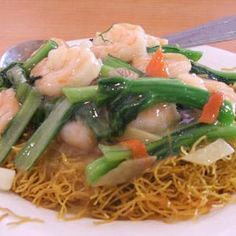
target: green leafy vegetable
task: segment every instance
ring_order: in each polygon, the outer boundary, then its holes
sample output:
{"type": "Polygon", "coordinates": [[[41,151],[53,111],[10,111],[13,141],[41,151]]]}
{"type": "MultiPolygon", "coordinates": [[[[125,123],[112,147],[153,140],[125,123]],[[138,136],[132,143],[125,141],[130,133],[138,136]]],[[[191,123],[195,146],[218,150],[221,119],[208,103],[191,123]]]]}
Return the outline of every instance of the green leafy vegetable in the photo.
{"type": "Polygon", "coordinates": [[[58,46],[56,42],[52,40],[49,40],[44,44],[30,57],[22,64],[23,69],[25,70],[26,74],[29,74],[33,67],[38,64],[41,60],[48,56],[48,53],[53,49],[57,48],[58,46]]]}
{"type": "MultiPolygon", "coordinates": [[[[154,104],[163,102],[180,104],[191,108],[202,109],[207,102],[210,96],[209,92],[195,87],[184,84],[178,80],[173,79],[151,78],[153,79],[145,78],[141,78],[138,80],[131,80],[120,77],[115,77],[111,78],[99,80],[98,87],[74,88],[67,88],[63,90],[65,94],[73,103],[77,103],[81,98],[95,101],[100,105],[106,105],[110,111],[111,132],[113,136],[118,136],[122,134],[127,124],[134,119],[135,119],[138,113],[154,104]]],[[[232,103],[225,100],[221,108],[218,120],[223,124],[231,124],[235,118],[232,103]]]]}
{"type": "MultiPolygon", "coordinates": [[[[202,57],[203,53],[200,51],[196,51],[188,49],[182,48],[176,45],[163,45],[162,48],[163,52],[166,53],[176,53],[185,55],[188,58],[193,61],[197,61],[202,57]]],[[[160,46],[156,46],[154,47],[148,47],[147,50],[148,53],[152,53],[159,49],[160,46]]]]}
{"type": "Polygon", "coordinates": [[[93,102],[87,102],[78,107],[75,111],[75,118],[77,119],[81,119],[92,129],[98,140],[104,139],[108,141],[111,137],[111,131],[109,117],[108,112],[105,107],[99,107],[93,102]]]}
{"type": "Polygon", "coordinates": [[[17,142],[20,137],[36,111],[40,105],[41,101],[41,97],[39,93],[36,90],[32,89],[27,96],[20,110],[13,119],[8,126],[8,127],[3,134],[0,140],[0,163],[1,163],[5,160],[13,145],[17,142]]]}
{"type": "Polygon", "coordinates": [[[71,103],[75,104],[79,102],[81,102],[81,100],[86,101],[92,101],[97,99],[98,89],[98,87],[96,86],[88,86],[90,87],[74,88],[65,88],[64,87],[63,92],[68,99],[71,103]]]}
{"type": "MultiPolygon", "coordinates": [[[[206,91],[192,86],[186,85],[177,80],[171,79],[162,79],[154,78],[150,79],[146,78],[141,78],[138,80],[129,80],[122,78],[112,78],[108,79],[99,80],[99,92],[105,94],[109,97],[116,97],[108,104],[111,111],[111,127],[114,135],[121,135],[126,125],[132,120],[136,118],[137,114],[141,111],[154,104],[162,102],[175,103],[187,106],[187,107],[201,109],[208,101],[210,94],[206,91]]],[[[220,114],[218,118],[221,123],[225,124],[229,124],[233,122],[235,117],[232,104],[228,101],[224,101],[220,111],[220,114]]]]}
{"type": "Polygon", "coordinates": [[[179,153],[181,146],[190,147],[201,137],[205,135],[210,142],[219,138],[226,139],[236,139],[236,125],[234,124],[226,126],[223,126],[219,124],[215,125],[194,124],[187,127],[179,130],[157,141],[149,143],[147,146],[148,153],[151,155],[156,155],[158,160],[162,159],[170,155],[174,155],[179,153]]]}
{"type": "Polygon", "coordinates": [[[42,124],[34,133],[21,150],[15,158],[14,162],[17,168],[23,170],[27,170],[31,168],[33,164],[37,161],[40,156],[55,136],[66,121],[71,117],[73,110],[73,105],[66,99],[62,99],[57,103],[52,111],[46,120],[42,124]]]}
{"type": "MultiPolygon", "coordinates": [[[[149,155],[156,155],[158,161],[172,155],[177,155],[180,151],[181,146],[190,147],[201,137],[205,135],[210,142],[219,138],[228,139],[236,139],[236,124],[225,126],[219,124],[215,125],[196,124],[192,124],[158,140],[147,144],[146,145],[149,155]]],[[[114,168],[115,168],[126,159],[130,157],[130,152],[128,149],[127,151],[121,148],[120,149],[116,147],[102,147],[102,150],[105,155],[91,163],[86,167],[86,174],[87,180],[89,184],[93,185],[104,175],[114,168]],[[115,155],[117,151],[117,156],[115,155]]]]}
{"type": "Polygon", "coordinates": [[[210,79],[223,82],[227,84],[234,84],[232,83],[236,82],[236,73],[234,72],[225,72],[216,70],[201,64],[195,62],[191,62],[192,67],[190,72],[193,73],[201,75],[205,75],[206,76],[210,79]]]}

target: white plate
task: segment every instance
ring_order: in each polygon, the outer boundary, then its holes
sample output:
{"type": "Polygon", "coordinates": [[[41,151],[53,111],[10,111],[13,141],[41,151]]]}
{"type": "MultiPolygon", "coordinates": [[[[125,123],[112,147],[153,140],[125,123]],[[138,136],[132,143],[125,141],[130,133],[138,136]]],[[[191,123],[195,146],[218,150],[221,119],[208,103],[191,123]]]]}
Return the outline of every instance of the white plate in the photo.
{"type": "MultiPolygon", "coordinates": [[[[37,208],[32,204],[11,193],[0,193],[0,207],[6,207],[19,214],[43,219],[46,223],[29,223],[14,227],[10,227],[6,225],[9,220],[0,221],[0,236],[62,236],[66,235],[71,236],[99,235],[103,236],[107,235],[118,236],[157,235],[174,236],[178,235],[185,236],[199,236],[197,235],[206,236],[204,235],[211,236],[211,235],[218,236],[229,236],[236,235],[236,226],[235,222],[236,216],[236,205],[229,205],[222,209],[218,209],[205,216],[201,216],[198,220],[181,222],[173,224],[167,224],[157,221],[145,221],[139,222],[119,221],[107,224],[98,225],[94,224],[94,220],[90,219],[83,219],[71,222],[64,222],[57,219],[55,212],[41,208],[37,208]]],[[[204,52],[204,55],[200,62],[215,68],[230,67],[236,66],[236,55],[227,51],[207,46],[202,46],[194,48],[204,52]]]]}

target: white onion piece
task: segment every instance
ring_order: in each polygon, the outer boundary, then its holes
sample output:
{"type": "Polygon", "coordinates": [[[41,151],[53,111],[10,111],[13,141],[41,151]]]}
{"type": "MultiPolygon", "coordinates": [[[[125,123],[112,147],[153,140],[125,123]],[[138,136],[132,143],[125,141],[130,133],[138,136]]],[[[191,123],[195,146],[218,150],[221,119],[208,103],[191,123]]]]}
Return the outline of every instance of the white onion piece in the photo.
{"type": "Polygon", "coordinates": [[[95,184],[95,186],[112,186],[114,185],[123,183],[128,182],[133,179],[139,177],[146,169],[151,167],[154,163],[156,160],[156,156],[150,156],[150,157],[138,159],[128,160],[123,162],[117,167],[113,169],[99,179],[95,184]]]}
{"type": "Polygon", "coordinates": [[[187,155],[182,158],[183,160],[198,164],[203,165],[210,165],[219,160],[235,152],[234,148],[232,147],[226,142],[222,139],[217,139],[216,141],[210,144],[203,148],[197,150],[187,155]]]}
{"type": "Polygon", "coordinates": [[[0,166],[0,190],[5,191],[9,191],[11,189],[13,182],[16,172],[13,170],[5,168],[1,168],[0,166]]]}

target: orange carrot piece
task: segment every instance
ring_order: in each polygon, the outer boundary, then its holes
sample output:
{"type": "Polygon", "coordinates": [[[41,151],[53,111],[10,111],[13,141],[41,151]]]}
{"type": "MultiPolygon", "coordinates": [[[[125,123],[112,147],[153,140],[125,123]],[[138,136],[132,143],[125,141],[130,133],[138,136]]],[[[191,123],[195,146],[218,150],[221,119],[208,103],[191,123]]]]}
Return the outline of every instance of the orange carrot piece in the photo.
{"type": "Polygon", "coordinates": [[[132,155],[134,159],[139,158],[144,158],[148,156],[148,154],[145,144],[140,141],[141,140],[135,139],[129,139],[131,140],[127,140],[120,142],[120,145],[129,149],[132,153],[132,155]]]}
{"type": "Polygon", "coordinates": [[[219,92],[213,92],[210,97],[207,103],[204,105],[203,110],[200,117],[198,121],[202,123],[213,124],[217,120],[220,110],[221,107],[223,103],[223,94],[219,92]]]}
{"type": "Polygon", "coordinates": [[[162,77],[166,78],[168,77],[167,68],[164,59],[164,54],[162,52],[161,48],[157,50],[151,59],[149,63],[146,68],[146,74],[149,76],[153,77],[157,76],[158,77],[162,77]]]}

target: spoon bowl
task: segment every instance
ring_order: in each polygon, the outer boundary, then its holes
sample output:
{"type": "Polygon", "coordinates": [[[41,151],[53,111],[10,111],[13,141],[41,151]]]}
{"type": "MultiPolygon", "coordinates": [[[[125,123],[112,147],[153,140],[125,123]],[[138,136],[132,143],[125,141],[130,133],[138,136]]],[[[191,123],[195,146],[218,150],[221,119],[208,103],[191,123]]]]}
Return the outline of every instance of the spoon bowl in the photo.
{"type": "Polygon", "coordinates": [[[19,61],[23,61],[25,60],[46,41],[44,40],[30,40],[32,41],[28,41],[22,42],[14,46],[6,51],[2,56],[0,60],[0,68],[4,68],[8,65],[13,62],[19,61]]]}

